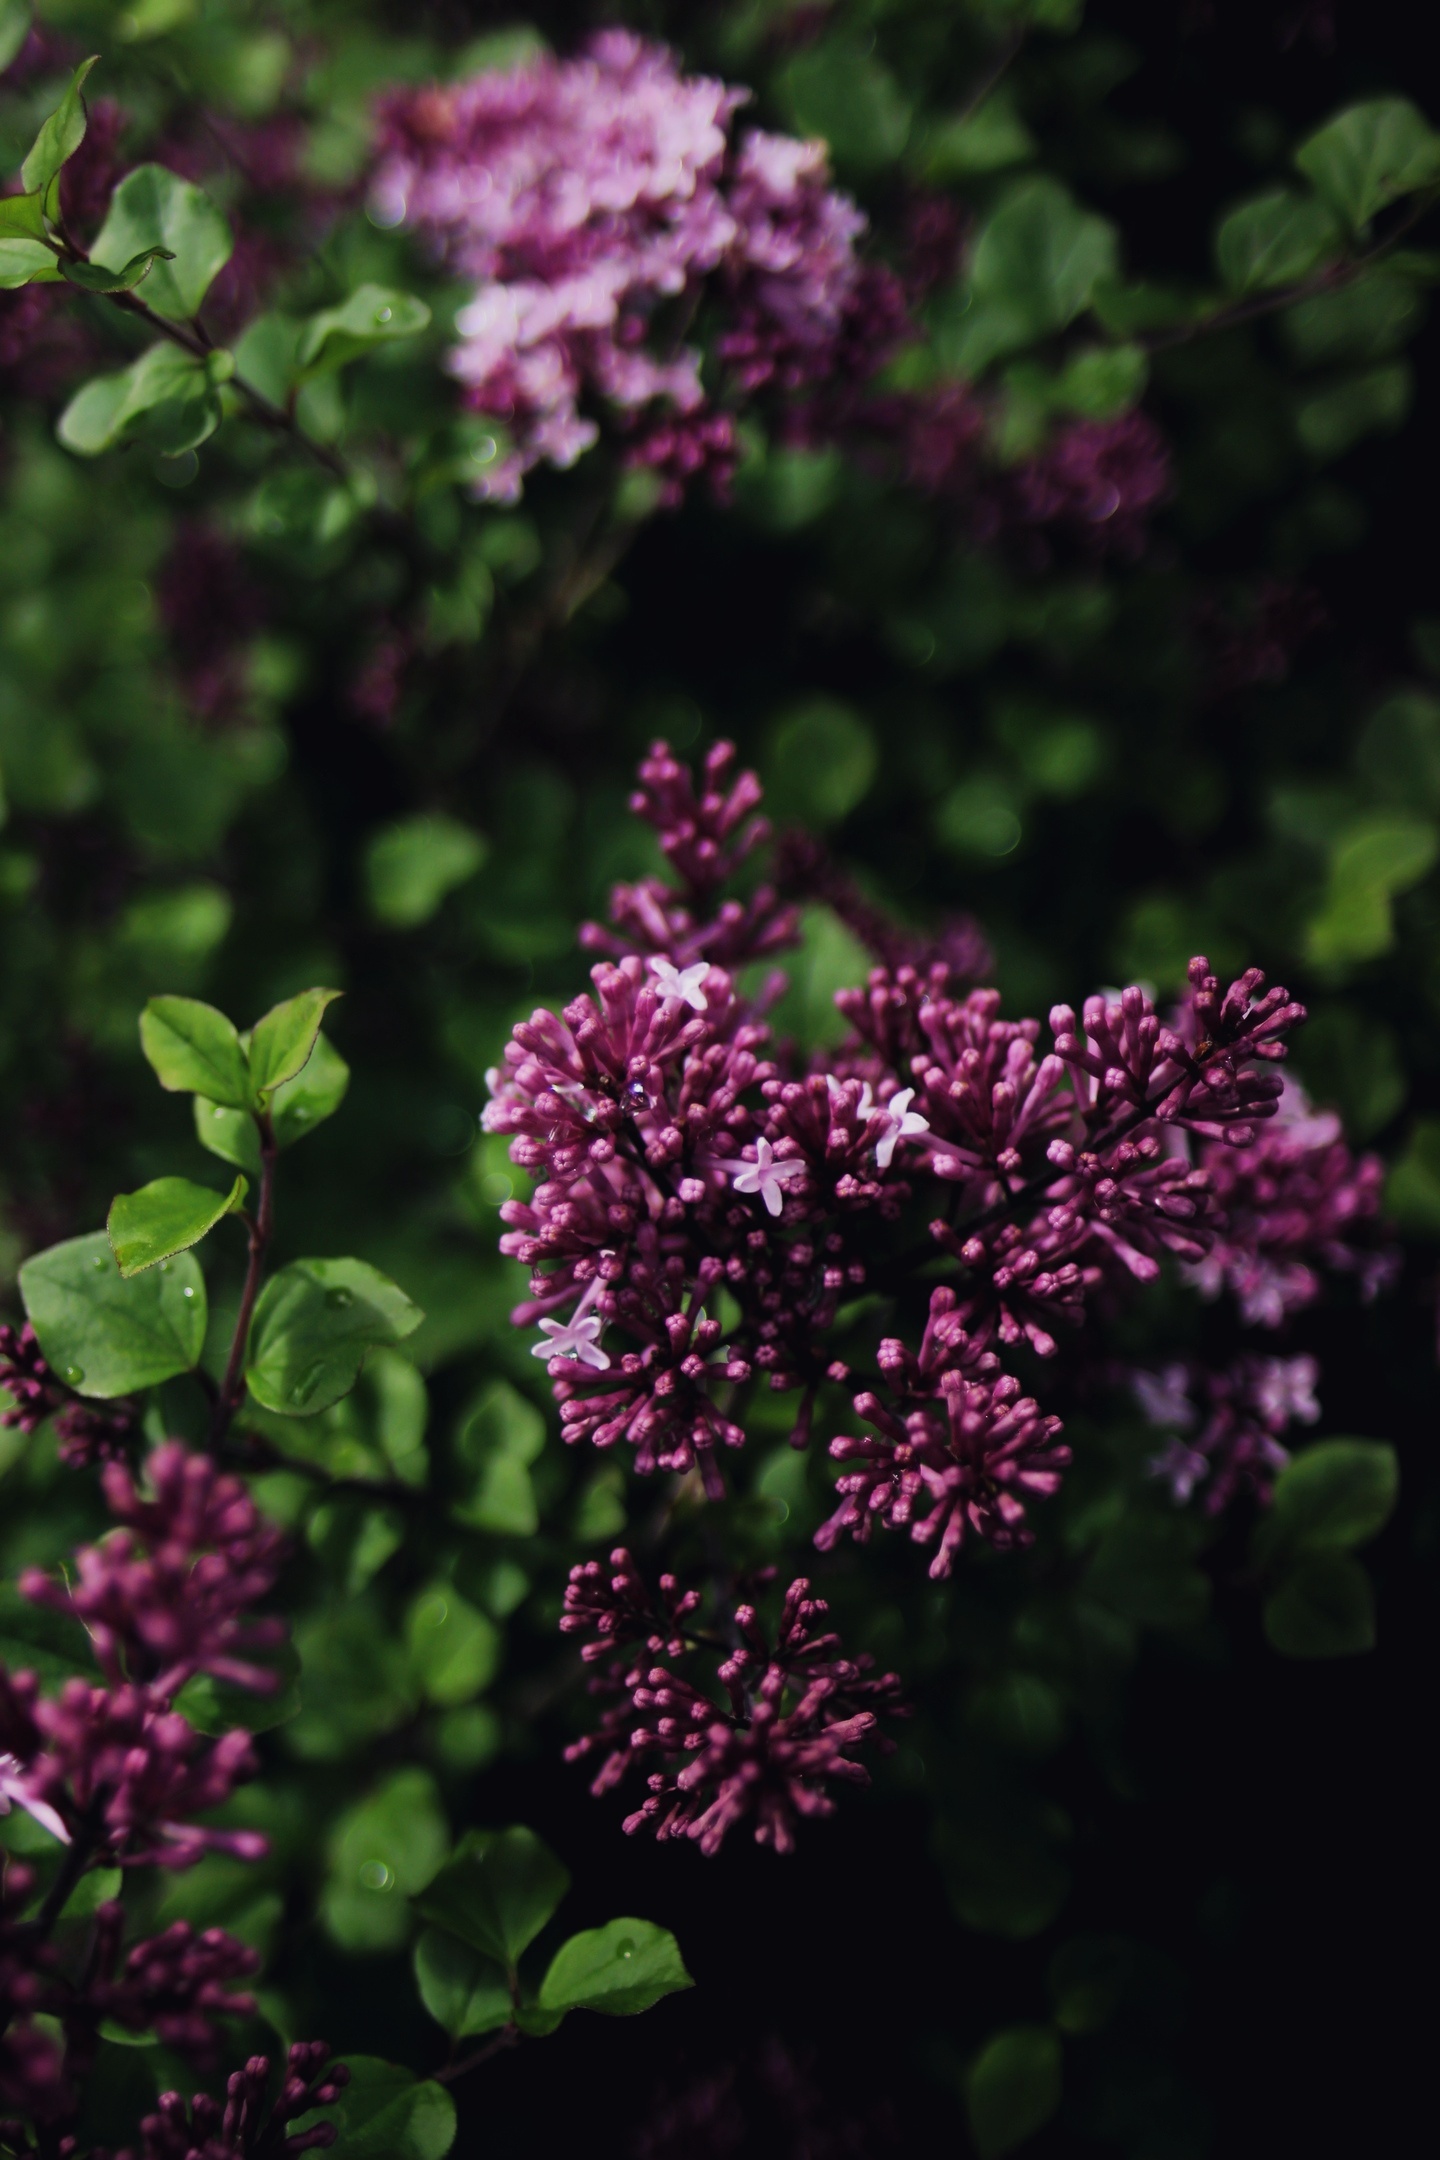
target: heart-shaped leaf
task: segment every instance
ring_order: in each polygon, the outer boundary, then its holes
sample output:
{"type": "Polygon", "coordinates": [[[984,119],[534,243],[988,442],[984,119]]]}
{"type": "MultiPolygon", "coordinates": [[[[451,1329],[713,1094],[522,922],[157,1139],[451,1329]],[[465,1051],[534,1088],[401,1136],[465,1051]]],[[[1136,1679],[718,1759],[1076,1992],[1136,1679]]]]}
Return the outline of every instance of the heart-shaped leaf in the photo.
{"type": "Polygon", "coordinates": [[[415,1903],[422,1915],[508,1968],[512,1967],[554,1912],[570,1885],[570,1874],[542,1840],[527,1828],[517,1826],[498,1831],[469,1831],[454,1854],[415,1903]]]}
{"type": "Polygon", "coordinates": [[[21,1296],[45,1357],[64,1382],[85,1397],[108,1398],[131,1393],[193,1369],[199,1361],[206,1331],[207,1303],[203,1275],[187,1251],[130,1280],[121,1275],[105,1231],[55,1245],[27,1261],[18,1273],[21,1296]]]}
{"type": "Polygon", "coordinates": [[[300,1260],[283,1269],[266,1285],[257,1303],[249,1343],[247,1378],[251,1393],[263,1406],[288,1416],[311,1416],[329,1407],[353,1388],[369,1349],[397,1343],[418,1327],[424,1315],[400,1288],[377,1270],[354,1258],[300,1260]]]}
{"type": "Polygon", "coordinates": [[[156,314],[176,321],[195,316],[215,276],[230,258],[234,242],[225,218],[202,189],[161,165],[151,163],[133,168],[115,189],[104,224],[90,252],[93,262],[116,268],[147,252],[162,252],[167,259],[147,280],[146,301],[156,314]]]}

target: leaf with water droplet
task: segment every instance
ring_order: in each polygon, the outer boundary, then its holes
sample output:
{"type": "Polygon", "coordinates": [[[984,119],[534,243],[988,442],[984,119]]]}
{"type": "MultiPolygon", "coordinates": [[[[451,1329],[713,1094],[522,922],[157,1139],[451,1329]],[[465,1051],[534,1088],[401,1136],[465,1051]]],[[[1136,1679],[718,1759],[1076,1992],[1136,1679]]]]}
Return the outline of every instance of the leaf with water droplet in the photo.
{"type": "Polygon", "coordinates": [[[83,1375],[69,1383],[86,1397],[106,1399],[135,1392],[195,1368],[203,1346],[208,1315],[203,1276],[189,1251],[177,1255],[168,1274],[155,1267],[127,1279],[121,1274],[104,1231],[65,1242],[33,1256],[20,1270],[20,1293],[44,1355],[55,1371],[83,1375]]]}
{"type": "Polygon", "coordinates": [[[225,1195],[178,1176],[158,1179],[130,1194],[118,1195],[112,1204],[106,1230],[122,1275],[129,1278],[158,1265],[162,1274],[173,1274],[174,1255],[198,1243],[226,1215],[239,1209],[248,1189],[246,1177],[239,1175],[225,1195]]]}
{"type": "Polygon", "coordinates": [[[542,1982],[537,1999],[540,2009],[563,2013],[573,2009],[587,2009],[608,2015],[633,2015],[645,2011],[665,1995],[693,1986],[673,1934],[646,1920],[622,1918],[573,1936],[559,1948],[542,1982]]]}
{"type": "Polygon", "coordinates": [[[265,1407],[287,1416],[315,1416],[352,1390],[370,1350],[400,1342],[420,1324],[422,1312],[395,1283],[362,1261],[345,1258],[300,1260],[281,1270],[265,1287],[257,1303],[248,1346],[247,1378],[251,1394],[265,1407]]]}

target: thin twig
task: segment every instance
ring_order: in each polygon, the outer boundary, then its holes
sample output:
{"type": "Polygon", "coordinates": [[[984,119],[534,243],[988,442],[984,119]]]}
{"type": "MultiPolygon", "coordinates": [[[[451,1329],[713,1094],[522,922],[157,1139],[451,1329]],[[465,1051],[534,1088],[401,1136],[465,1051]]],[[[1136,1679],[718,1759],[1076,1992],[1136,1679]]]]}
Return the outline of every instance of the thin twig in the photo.
{"type": "Polygon", "coordinates": [[[262,1169],[257,1215],[249,1227],[249,1251],[246,1275],[225,1370],[213,1412],[210,1436],[212,1450],[221,1447],[244,1396],[244,1360],[250,1329],[274,1227],[274,1186],[278,1148],[269,1111],[257,1117],[262,1169]]]}
{"type": "Polygon", "coordinates": [[[443,2084],[451,2084],[503,2051],[516,2046],[523,2037],[515,2025],[507,2025],[487,2043],[452,2066],[445,2067],[431,2073],[434,2081],[443,2084]]]}

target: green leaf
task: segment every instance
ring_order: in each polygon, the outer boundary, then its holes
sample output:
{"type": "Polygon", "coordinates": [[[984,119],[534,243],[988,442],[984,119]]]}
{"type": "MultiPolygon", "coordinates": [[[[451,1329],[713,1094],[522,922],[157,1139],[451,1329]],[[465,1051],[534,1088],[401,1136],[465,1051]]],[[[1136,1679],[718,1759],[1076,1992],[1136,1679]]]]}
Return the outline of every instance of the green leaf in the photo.
{"type": "Polygon", "coordinates": [[[839,822],[866,797],[879,766],[879,754],[873,731],[854,708],[833,698],[813,695],[781,716],[771,732],[765,766],[766,798],[782,817],[829,826],[839,822]]]}
{"type": "Polygon", "coordinates": [[[92,262],[114,268],[138,258],[142,253],[161,253],[169,259],[155,268],[147,281],[146,300],[154,312],[168,319],[185,320],[195,316],[210,285],[233,251],[233,238],[225,219],[204,190],[157,164],[143,164],[128,172],[115,190],[102,228],[90,251],[92,262]]]}
{"type": "Polygon", "coordinates": [[[272,1008],[253,1028],[248,1053],[249,1084],[257,1100],[262,1100],[279,1086],[294,1079],[303,1070],[315,1046],[325,1009],[342,994],[337,990],[314,987],[272,1008]]]}
{"type": "Polygon", "coordinates": [[[892,74],[872,56],[868,45],[843,32],[825,38],[796,55],[780,71],[776,87],[799,133],[823,138],[839,163],[862,172],[893,164],[905,147],[913,110],[892,74]]]}
{"type": "Polygon", "coordinates": [[[430,920],[448,894],[464,883],[482,866],[488,852],[485,840],[465,825],[444,815],[421,815],[387,826],[373,836],[366,849],[365,872],[370,911],[376,920],[391,928],[410,929],[430,920]]]}
{"type": "Polygon", "coordinates": [[[1272,1647],[1287,1657],[1320,1658],[1360,1654],[1374,1648],[1376,1637],[1373,1597],[1368,1576],[1358,1561],[1340,1552],[1319,1552],[1302,1558],[1267,1601],[1263,1610],[1264,1632],[1272,1647]]]}
{"type": "Polygon", "coordinates": [[[1342,112],[1306,140],[1295,153],[1295,162],[1332,209],[1357,231],[1384,205],[1440,178],[1440,139],[1410,100],[1394,97],[1373,99],[1342,112]]]}
{"type": "Polygon", "coordinates": [[[1193,1519],[1179,1514],[1164,1516],[1145,1514],[1128,1517],[1113,1525],[1100,1540],[1086,1575],[1086,1591],[1114,1612],[1131,1621],[1153,1628],[1187,1628],[1200,1624],[1209,1609],[1211,1589],[1208,1577],[1193,1563],[1199,1530],[1193,1519]]]}
{"type": "Polygon", "coordinates": [[[299,1073],[277,1087],[271,1100],[272,1123],[278,1145],[283,1151],[330,1117],[339,1107],[349,1087],[350,1071],[347,1063],[322,1034],[317,1037],[308,1060],[299,1073]]]}
{"type": "Polygon", "coordinates": [[[1106,220],[1081,210],[1062,183],[1047,176],[1021,180],[1006,193],[978,236],[971,259],[968,286],[957,295],[962,310],[953,318],[946,315],[944,302],[937,303],[937,343],[945,366],[973,374],[995,359],[1041,340],[1066,327],[1088,306],[1098,283],[1115,275],[1117,259],[1116,231],[1106,220]]]}
{"type": "Polygon", "coordinates": [[[416,335],[429,325],[430,309],[415,297],[367,282],[339,306],[321,311],[309,318],[299,339],[296,362],[302,378],[307,380],[344,365],[383,344],[416,335]]]}
{"type": "Polygon", "coordinates": [[[251,385],[274,403],[283,406],[298,381],[296,358],[302,326],[295,318],[276,312],[268,312],[257,316],[246,328],[234,347],[237,372],[251,385]]]}
{"type": "Polygon", "coordinates": [[[1079,2037],[1102,2031],[1112,2020],[1133,1978],[1136,1965],[1135,1945],[1124,1937],[1077,1937],[1059,1947],[1050,1964],[1048,1979],[1057,2025],[1065,2035],[1079,2037]]]}
{"type": "Polygon", "coordinates": [[[248,1109],[251,1098],[248,1066],[238,1033],[232,1022],[215,1008],[197,1000],[176,996],[151,997],[140,1018],[141,1047],[166,1092],[193,1092],[232,1108],[248,1109]]]}
{"type": "Polygon", "coordinates": [[[246,1177],[238,1175],[227,1195],[176,1176],[155,1180],[131,1194],[118,1195],[111,1205],[106,1232],[123,1277],[130,1278],[200,1241],[226,1215],[239,1209],[248,1189],[246,1177]]]}
{"type": "Polygon", "coordinates": [[[494,1623],[459,1594],[450,1583],[438,1582],[422,1590],[410,1606],[404,1628],[413,1668],[427,1699],[443,1708],[471,1702],[489,1686],[499,1668],[503,1638],[494,1623]]]}
{"type": "Polygon", "coordinates": [[[93,1647],[84,1625],[75,1616],[33,1603],[8,1584],[0,1584],[0,1662],[10,1671],[21,1669],[35,1672],[42,1684],[59,1683],[78,1675],[93,1683],[97,1675],[93,1647]]]}
{"type": "Polygon", "coordinates": [[[1023,2144],[1050,2120],[1060,2106],[1063,2056],[1058,2036],[1047,2027],[1018,2026],[996,2034],[981,2051],[968,2074],[966,2094],[969,2123],[981,2160],[995,2160],[1023,2144]]]}
{"type": "MultiPolygon", "coordinates": [[[[133,256],[119,268],[108,269],[92,261],[83,263],[62,260],[59,265],[62,278],[82,290],[101,295],[132,290],[145,279],[156,262],[166,256],[169,251],[153,246],[133,256]]],[[[147,293],[147,301],[154,296],[147,293]]]]}
{"type": "Polygon", "coordinates": [[[1322,463],[1341,456],[1369,433],[1394,431],[1404,422],[1413,398],[1414,378],[1410,363],[1402,360],[1335,378],[1318,391],[1302,399],[1296,408],[1295,425],[1301,444],[1311,458],[1322,463]]]}
{"type": "Polygon", "coordinates": [[[473,2038],[511,2023],[513,2005],[505,1967],[441,1928],[429,1927],[422,1932],[414,1951],[414,1967],[421,2000],[431,2015],[453,2038],[473,2038]]]}
{"type": "Polygon", "coordinates": [[[205,441],[219,423],[221,408],[204,363],[174,344],[162,343],[150,348],[126,369],[89,381],[76,393],[61,415],[56,432],[63,445],[79,456],[95,456],[140,436],[162,454],[176,455],[205,441]]]}
{"type": "Polygon", "coordinates": [[[326,2112],[338,2115],[342,2125],[338,2148],[345,2160],[443,2160],[455,2140],[456,2108],[446,2088],[431,2080],[418,2081],[411,2071],[376,2058],[345,2056],[351,2076],[337,2109],[326,2112]]]}
{"type": "Polygon", "coordinates": [[[0,73],[8,68],[19,52],[29,33],[33,19],[31,0],[0,0],[0,73]]]}
{"type": "Polygon", "coordinates": [[[0,238],[0,290],[15,290],[35,281],[54,282],[60,275],[57,258],[54,252],[38,241],[26,237],[0,238]]]}
{"type": "Polygon", "coordinates": [[[648,2009],[664,1996],[694,1986],[671,1932],[645,1920],[620,1918],[600,1927],[575,1934],[559,1948],[547,1971],[537,1997],[541,2009],[563,2012],[585,2008],[607,2015],[636,2015],[648,2009]]]}
{"type": "Polygon", "coordinates": [[[1332,213],[1315,198],[1287,188],[1272,189],[1233,210],[1220,225],[1215,244],[1217,262],[1226,284],[1236,293],[1256,292],[1289,284],[1303,277],[1341,237],[1332,213]]]}
{"type": "Polygon", "coordinates": [[[1386,1210],[1401,1227],[1414,1235],[1433,1237],[1440,1235],[1440,1117],[1418,1119],[1402,1155],[1393,1165],[1386,1186],[1386,1210]]]}
{"type": "Polygon", "coordinates": [[[122,1278],[105,1231],[58,1244],[28,1260],[18,1273],[22,1299],[46,1358],[63,1380],[83,1396],[102,1399],[132,1393],[193,1369],[199,1361],[208,1320],[204,1279],[192,1255],[183,1252],[131,1281],[122,1278]]]}
{"type": "Polygon", "coordinates": [[[924,129],[918,162],[927,179],[940,185],[1028,162],[1036,155],[1036,143],[1003,89],[985,100],[976,112],[935,120],[924,129]]]}
{"type": "Polygon", "coordinates": [[[472,1830],[463,1837],[454,1854],[415,1903],[422,1916],[461,1938],[473,1948],[511,1968],[554,1913],[570,1886],[570,1873],[533,1831],[518,1826],[492,1832],[472,1830]]]}
{"type": "Polygon", "coordinates": [[[1375,1440],[1345,1437],[1319,1441],[1296,1454],[1277,1479],[1271,1516],[1265,1526],[1290,1545],[1309,1551],[1341,1550],[1364,1543],[1378,1534],[1394,1510],[1400,1476],[1394,1447],[1375,1440]]]}
{"type": "Polygon", "coordinates": [[[424,1317],[420,1309],[388,1277],[356,1258],[298,1260],[280,1271],[263,1289],[256,1307],[248,1348],[247,1379],[251,1393],[263,1406],[286,1416],[312,1416],[347,1394],[358,1379],[367,1351],[382,1344],[394,1345],[414,1331],[424,1317]]]}
{"type": "Polygon", "coordinates": [[[1320,911],[1311,920],[1305,933],[1305,955],[1312,963],[1335,971],[1378,956],[1389,949],[1394,939],[1392,896],[1418,883],[1432,868],[1440,851],[1440,836],[1434,826],[1412,818],[1381,815],[1347,827],[1333,849],[1326,892],[1320,911]]]}
{"type": "Polygon", "coordinates": [[[503,1535],[530,1536],[537,1530],[539,1517],[529,1467],[543,1449],[546,1431],[544,1418],[534,1404],[506,1381],[498,1379],[486,1384],[459,1428],[456,1439],[457,1457],[475,1476],[470,1496],[452,1511],[465,1525],[503,1535]]]}
{"type": "Polygon", "coordinates": [[[294,1718],[301,1708],[299,1655],[292,1644],[286,1641],[277,1649],[250,1661],[275,1672],[277,1685],[269,1692],[247,1689],[217,1680],[208,1674],[199,1674],[186,1683],[176,1699],[176,1707],[202,1734],[218,1735],[237,1726],[254,1733],[270,1730],[294,1718]]]}
{"type": "Polygon", "coordinates": [[[63,166],[80,146],[86,134],[87,116],[81,93],[84,85],[99,56],[93,54],[77,67],[59,105],[45,120],[20,170],[25,192],[43,194],[63,166]]]}
{"type": "Polygon", "coordinates": [[[320,1907],[327,1930],[343,1948],[354,1950],[393,1950],[404,1945],[412,1925],[411,1898],[428,1884],[444,1858],[448,1843],[448,1830],[435,1781],[427,1770],[409,1766],[393,1772],[333,1824],[327,1847],[327,1876],[320,1907]]]}
{"type": "Polygon", "coordinates": [[[43,242],[46,235],[46,228],[42,212],[42,196],[38,193],[0,198],[0,238],[26,237],[43,242]]]}
{"type": "MultiPolygon", "coordinates": [[[[295,1077],[276,1087],[269,1103],[272,1127],[278,1147],[284,1151],[332,1115],[346,1096],[351,1075],[347,1063],[321,1033],[305,1065],[295,1077]]],[[[262,1170],[258,1131],[252,1114],[222,1106],[197,1095],[193,1103],[197,1137],[210,1153],[258,1177],[262,1170]]]]}
{"type": "Polygon", "coordinates": [[[220,1160],[242,1169],[255,1179],[260,1177],[263,1169],[259,1135],[254,1116],[250,1112],[222,1106],[197,1093],[192,1100],[196,1135],[202,1145],[220,1160]]]}

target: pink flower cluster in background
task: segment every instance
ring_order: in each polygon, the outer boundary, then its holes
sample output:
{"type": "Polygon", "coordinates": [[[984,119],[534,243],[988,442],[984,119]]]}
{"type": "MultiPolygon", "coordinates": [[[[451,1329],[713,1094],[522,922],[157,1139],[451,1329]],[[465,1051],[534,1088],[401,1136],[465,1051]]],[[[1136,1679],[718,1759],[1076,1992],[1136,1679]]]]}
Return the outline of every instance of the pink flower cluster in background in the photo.
{"type": "Polygon", "coordinates": [[[871,372],[904,316],[898,284],[861,264],[855,246],[866,221],[852,202],[829,186],[824,146],[752,130],[737,144],[733,121],[749,92],[680,72],[667,49],[613,29],[573,60],[536,59],[451,86],[403,92],[387,99],[372,204],[379,221],[420,231],[448,267],[477,288],[459,315],[451,365],[474,408],[504,423],[508,442],[476,483],[482,496],[512,502],[535,464],[571,465],[597,438],[596,402],[638,429],[634,457],[680,482],[701,466],[725,468],[733,440],[729,417],[714,412],[688,332],[701,298],[710,297],[722,318],[716,349],[728,378],[744,393],[771,386],[794,392],[843,372],[871,372]]]}

